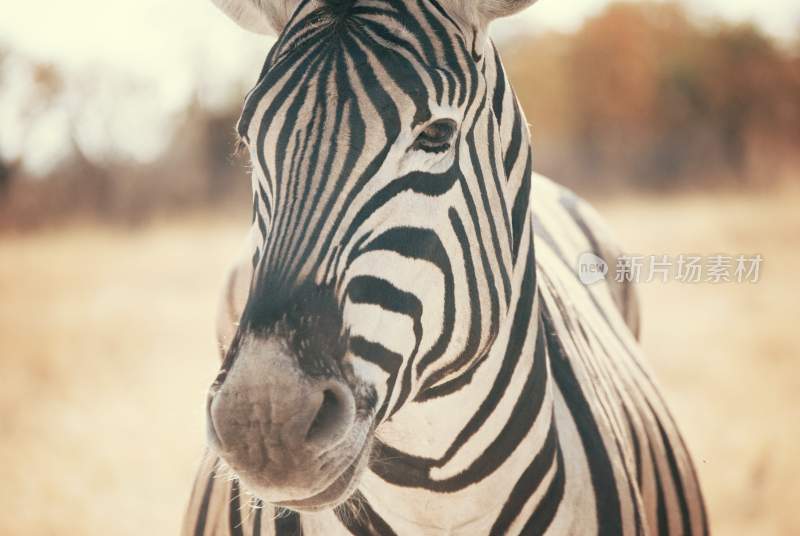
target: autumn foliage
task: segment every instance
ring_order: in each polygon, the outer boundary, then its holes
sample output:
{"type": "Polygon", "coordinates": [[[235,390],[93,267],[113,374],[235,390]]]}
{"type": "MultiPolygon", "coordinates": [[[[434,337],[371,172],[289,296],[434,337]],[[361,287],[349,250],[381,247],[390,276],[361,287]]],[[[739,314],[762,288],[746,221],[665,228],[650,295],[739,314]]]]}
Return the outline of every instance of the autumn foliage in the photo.
{"type": "Polygon", "coordinates": [[[689,18],[680,5],[659,3],[618,3],[590,21],[574,35],[551,34],[519,38],[504,44],[506,64],[533,129],[538,168],[574,185],[601,188],[616,185],[666,189],[725,183],[763,187],[796,177],[800,161],[800,58],[797,53],[781,48],[753,26],[703,25],[689,18]]]}

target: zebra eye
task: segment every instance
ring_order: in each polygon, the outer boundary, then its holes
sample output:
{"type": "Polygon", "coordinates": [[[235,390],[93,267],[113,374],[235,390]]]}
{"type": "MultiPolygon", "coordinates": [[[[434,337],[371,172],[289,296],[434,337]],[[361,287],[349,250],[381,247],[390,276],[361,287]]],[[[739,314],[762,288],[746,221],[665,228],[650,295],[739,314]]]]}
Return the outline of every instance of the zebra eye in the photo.
{"type": "Polygon", "coordinates": [[[440,153],[446,151],[450,148],[452,139],[456,131],[456,122],[450,119],[442,119],[428,125],[422,133],[418,136],[413,145],[413,149],[421,150],[433,153],[440,153]]]}

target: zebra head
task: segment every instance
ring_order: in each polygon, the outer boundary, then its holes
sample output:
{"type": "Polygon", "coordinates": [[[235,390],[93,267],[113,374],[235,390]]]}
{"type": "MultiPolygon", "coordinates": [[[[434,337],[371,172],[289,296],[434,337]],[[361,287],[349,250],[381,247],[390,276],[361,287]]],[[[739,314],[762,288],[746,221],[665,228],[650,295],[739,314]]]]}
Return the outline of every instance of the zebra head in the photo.
{"type": "Polygon", "coordinates": [[[351,496],[369,462],[371,441],[398,411],[459,390],[491,347],[510,306],[512,277],[528,210],[530,158],[526,126],[486,32],[489,21],[531,5],[534,0],[302,0],[298,1],[214,0],[227,13],[248,29],[279,34],[255,87],[248,96],[237,128],[252,158],[254,277],[237,333],[208,399],[210,444],[250,491],[265,501],[298,510],[316,510],[337,505],[351,496]]]}

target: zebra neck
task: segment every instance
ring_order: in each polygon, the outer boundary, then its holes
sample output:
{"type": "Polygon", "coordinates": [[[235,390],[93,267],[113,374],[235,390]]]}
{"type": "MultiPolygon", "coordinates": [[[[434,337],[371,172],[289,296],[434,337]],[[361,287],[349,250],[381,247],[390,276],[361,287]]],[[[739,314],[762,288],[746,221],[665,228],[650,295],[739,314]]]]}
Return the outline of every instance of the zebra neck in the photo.
{"type": "Polygon", "coordinates": [[[370,506],[394,527],[405,527],[409,534],[426,527],[447,530],[459,529],[477,533],[487,531],[504,506],[507,497],[494,494],[490,490],[507,488],[508,481],[516,481],[531,463],[531,457],[550,440],[553,405],[546,357],[540,335],[535,261],[533,253],[531,225],[526,225],[522,239],[520,260],[524,267],[514,277],[514,298],[509,318],[485,360],[480,363],[470,381],[459,390],[443,397],[410,403],[379,431],[373,460],[359,490],[370,506]]]}
{"type": "Polygon", "coordinates": [[[487,92],[491,96],[492,110],[497,123],[502,146],[501,151],[502,162],[498,167],[504,171],[506,182],[506,190],[505,194],[512,230],[512,252],[515,271],[524,268],[525,258],[519,254],[522,250],[522,237],[532,222],[531,207],[531,189],[533,169],[533,153],[529,126],[521,105],[511,85],[496,47],[493,43],[487,48],[485,68],[485,77],[487,81],[487,92]]]}

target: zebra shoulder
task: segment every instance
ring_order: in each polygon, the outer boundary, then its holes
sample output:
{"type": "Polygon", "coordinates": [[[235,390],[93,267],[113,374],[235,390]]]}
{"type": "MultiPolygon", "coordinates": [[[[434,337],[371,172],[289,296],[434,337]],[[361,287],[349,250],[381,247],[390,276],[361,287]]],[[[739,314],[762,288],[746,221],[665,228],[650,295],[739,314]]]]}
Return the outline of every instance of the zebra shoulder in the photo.
{"type": "MultiPolygon", "coordinates": [[[[562,252],[568,257],[564,261],[573,265],[580,253],[589,252],[604,260],[612,274],[623,251],[622,247],[605,219],[586,201],[567,188],[543,176],[534,174],[533,181],[533,192],[534,212],[538,235],[544,235],[545,240],[564,242],[557,238],[567,231],[558,222],[563,222],[563,215],[574,225],[574,232],[581,235],[568,242],[585,246],[581,251],[562,252]],[[555,210],[562,217],[544,218],[539,217],[540,214],[552,214],[555,210]]],[[[638,294],[632,281],[617,281],[615,277],[608,276],[605,285],[614,303],[634,336],[639,340],[641,321],[638,294]]],[[[568,246],[560,243],[562,249],[568,246]]]]}

